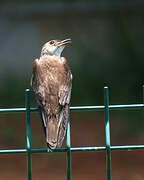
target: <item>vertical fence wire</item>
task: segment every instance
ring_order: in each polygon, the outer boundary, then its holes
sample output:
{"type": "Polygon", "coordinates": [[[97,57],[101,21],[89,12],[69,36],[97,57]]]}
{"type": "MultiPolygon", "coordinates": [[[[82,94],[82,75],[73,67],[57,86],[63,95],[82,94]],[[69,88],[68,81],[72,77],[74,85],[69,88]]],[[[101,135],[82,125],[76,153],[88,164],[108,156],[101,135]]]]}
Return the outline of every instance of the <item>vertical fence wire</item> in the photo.
{"type": "Polygon", "coordinates": [[[71,149],[70,134],[70,120],[68,120],[67,131],[66,141],[67,147],[67,180],[71,180],[71,149]]]}
{"type": "Polygon", "coordinates": [[[109,114],[109,98],[108,87],[104,87],[104,97],[105,113],[105,128],[106,144],[106,160],[107,176],[107,180],[111,180],[111,156],[110,141],[110,129],[109,114]]]}
{"type": "Polygon", "coordinates": [[[31,161],[31,131],[30,116],[30,90],[28,89],[26,89],[25,94],[26,92],[25,96],[26,100],[26,134],[27,150],[27,166],[28,180],[32,180],[32,176],[31,161]]]}

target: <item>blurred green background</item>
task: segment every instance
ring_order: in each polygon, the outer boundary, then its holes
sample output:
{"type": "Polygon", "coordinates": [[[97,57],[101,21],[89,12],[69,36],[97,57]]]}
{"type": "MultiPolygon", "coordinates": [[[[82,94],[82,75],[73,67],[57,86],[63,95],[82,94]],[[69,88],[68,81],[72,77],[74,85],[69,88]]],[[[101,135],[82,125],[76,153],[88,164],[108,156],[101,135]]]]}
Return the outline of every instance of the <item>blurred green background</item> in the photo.
{"type": "MultiPolygon", "coordinates": [[[[0,2],[0,97],[0,108],[21,107],[25,107],[25,100],[24,93],[26,88],[30,88],[30,81],[32,70],[32,65],[35,58],[39,58],[42,45],[46,42],[52,39],[59,39],[72,38],[72,44],[64,50],[63,56],[67,58],[73,75],[73,82],[71,106],[84,105],[103,105],[103,87],[108,85],[110,93],[110,104],[123,104],[142,103],[142,86],[144,83],[143,74],[144,58],[144,2],[139,0],[132,1],[126,0],[121,1],[75,0],[71,1],[33,0],[6,0],[0,2]]],[[[72,146],[105,146],[104,120],[104,116],[103,112],[75,112],[71,114],[71,136],[72,146]]],[[[116,111],[110,113],[111,127],[111,145],[140,144],[144,144],[143,117],[144,113],[142,111],[116,111]]],[[[72,179],[106,179],[105,152],[97,152],[93,153],[72,153],[72,179]]],[[[25,148],[25,113],[20,114],[0,114],[0,149],[25,148]]],[[[117,180],[124,179],[144,179],[143,164],[144,156],[142,151],[135,151],[133,152],[112,152],[112,178],[117,180]]],[[[66,163],[65,154],[57,153],[55,154],[33,155],[33,176],[35,180],[51,178],[52,179],[62,179],[66,178],[66,163]]],[[[2,179],[26,179],[26,155],[1,155],[0,172],[2,179]]],[[[38,113],[33,113],[31,117],[32,131],[32,147],[37,148],[46,147],[38,113]]],[[[33,91],[31,92],[31,106],[36,107],[33,91]]]]}

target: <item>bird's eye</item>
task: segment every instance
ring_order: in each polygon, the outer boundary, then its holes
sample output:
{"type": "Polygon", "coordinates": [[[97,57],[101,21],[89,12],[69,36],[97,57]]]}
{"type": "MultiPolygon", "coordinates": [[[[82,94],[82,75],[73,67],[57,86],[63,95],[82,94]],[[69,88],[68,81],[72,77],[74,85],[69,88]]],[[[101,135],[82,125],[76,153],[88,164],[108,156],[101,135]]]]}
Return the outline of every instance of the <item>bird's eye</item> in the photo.
{"type": "Polygon", "coordinates": [[[54,42],[53,40],[51,41],[50,42],[51,45],[55,43],[54,42]]]}

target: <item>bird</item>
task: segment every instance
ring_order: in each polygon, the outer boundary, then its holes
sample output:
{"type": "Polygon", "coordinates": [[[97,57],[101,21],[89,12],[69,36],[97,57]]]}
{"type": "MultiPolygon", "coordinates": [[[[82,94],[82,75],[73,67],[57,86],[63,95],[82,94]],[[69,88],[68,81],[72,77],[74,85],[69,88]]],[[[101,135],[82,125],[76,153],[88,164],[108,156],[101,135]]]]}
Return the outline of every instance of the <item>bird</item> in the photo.
{"type": "Polygon", "coordinates": [[[72,42],[70,38],[62,40],[51,40],[44,44],[41,51],[40,58],[34,60],[32,70],[31,85],[33,90],[35,94],[36,100],[37,105],[40,111],[41,118],[47,145],[49,149],[61,148],[66,132],[68,121],[70,110],[70,104],[72,84],[72,74],[68,62],[66,58],[61,56],[61,54],[65,47],[72,42]]]}

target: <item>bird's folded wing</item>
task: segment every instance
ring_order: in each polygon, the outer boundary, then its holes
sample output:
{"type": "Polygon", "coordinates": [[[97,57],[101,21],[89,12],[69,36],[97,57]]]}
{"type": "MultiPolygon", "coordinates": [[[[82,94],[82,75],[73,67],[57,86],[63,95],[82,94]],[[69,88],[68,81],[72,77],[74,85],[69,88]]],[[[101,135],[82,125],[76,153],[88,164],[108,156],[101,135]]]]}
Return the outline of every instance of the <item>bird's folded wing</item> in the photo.
{"type": "Polygon", "coordinates": [[[70,71],[68,71],[66,75],[66,79],[65,83],[60,86],[59,93],[59,103],[61,107],[61,110],[59,122],[59,128],[58,143],[58,147],[61,147],[62,145],[63,140],[65,136],[66,132],[67,125],[69,116],[69,108],[71,95],[72,81],[72,76],[70,71]]]}
{"type": "Polygon", "coordinates": [[[45,129],[46,125],[46,121],[44,113],[44,108],[43,110],[44,106],[44,98],[42,90],[44,88],[39,88],[39,85],[43,86],[42,85],[43,79],[40,66],[39,67],[38,59],[36,59],[33,64],[33,70],[31,82],[31,85],[34,91],[36,96],[36,100],[39,108],[40,110],[41,117],[43,121],[44,132],[45,131],[46,131],[45,129]]]}
{"type": "Polygon", "coordinates": [[[59,104],[63,106],[66,104],[70,104],[71,93],[72,83],[72,76],[70,71],[67,72],[67,73],[65,82],[60,86],[59,93],[59,104]]]}

